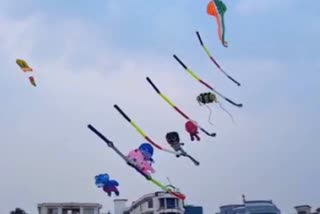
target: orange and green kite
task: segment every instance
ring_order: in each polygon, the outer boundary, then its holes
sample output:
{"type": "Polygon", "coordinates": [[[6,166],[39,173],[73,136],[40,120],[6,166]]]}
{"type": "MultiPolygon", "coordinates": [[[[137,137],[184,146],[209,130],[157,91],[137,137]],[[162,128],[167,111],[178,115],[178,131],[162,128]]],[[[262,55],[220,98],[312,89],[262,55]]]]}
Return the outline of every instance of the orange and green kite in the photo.
{"type": "Polygon", "coordinates": [[[219,39],[222,43],[224,47],[228,47],[228,44],[226,40],[225,42],[225,28],[224,19],[224,15],[227,10],[227,8],[225,4],[220,0],[213,0],[209,2],[207,6],[207,14],[216,18],[216,20],[218,27],[218,33],[219,39]]]}

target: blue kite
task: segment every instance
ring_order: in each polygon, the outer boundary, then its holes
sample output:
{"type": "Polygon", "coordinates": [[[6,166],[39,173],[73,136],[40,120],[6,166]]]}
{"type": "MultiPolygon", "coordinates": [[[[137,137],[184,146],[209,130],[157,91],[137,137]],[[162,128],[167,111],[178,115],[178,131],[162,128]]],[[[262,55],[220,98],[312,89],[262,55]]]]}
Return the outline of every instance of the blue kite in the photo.
{"type": "Polygon", "coordinates": [[[112,192],[114,192],[117,197],[118,195],[119,197],[120,193],[118,189],[117,186],[119,186],[119,183],[115,180],[110,180],[110,178],[108,174],[100,174],[95,176],[95,183],[98,188],[103,188],[104,192],[105,192],[109,195],[107,196],[111,196],[112,192]]]}

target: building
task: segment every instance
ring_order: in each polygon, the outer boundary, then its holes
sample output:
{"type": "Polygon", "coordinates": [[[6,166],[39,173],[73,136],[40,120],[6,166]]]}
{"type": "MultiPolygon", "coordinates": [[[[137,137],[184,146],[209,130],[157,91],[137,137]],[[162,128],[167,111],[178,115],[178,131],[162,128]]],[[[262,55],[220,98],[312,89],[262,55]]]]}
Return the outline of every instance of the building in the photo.
{"type": "Polygon", "coordinates": [[[280,210],[277,207],[271,200],[253,200],[249,201],[245,200],[244,195],[243,197],[243,204],[231,204],[222,206],[221,205],[219,214],[281,214],[280,210]]]}
{"type": "Polygon", "coordinates": [[[185,210],[184,214],[203,214],[203,208],[201,206],[185,205],[184,208],[185,210]]]}
{"type": "Polygon", "coordinates": [[[103,206],[101,204],[93,203],[40,203],[42,204],[38,204],[38,208],[39,214],[100,214],[100,210],[103,206]]]}
{"type": "Polygon", "coordinates": [[[114,214],[183,214],[184,212],[183,201],[168,193],[164,192],[157,192],[153,193],[147,194],[134,201],[128,208],[126,204],[128,199],[114,199],[114,207],[115,209],[114,214]]]}
{"type": "Polygon", "coordinates": [[[308,205],[299,205],[301,206],[296,206],[294,207],[296,211],[296,214],[320,214],[320,207],[318,208],[313,212],[312,211],[312,207],[308,205]]]}

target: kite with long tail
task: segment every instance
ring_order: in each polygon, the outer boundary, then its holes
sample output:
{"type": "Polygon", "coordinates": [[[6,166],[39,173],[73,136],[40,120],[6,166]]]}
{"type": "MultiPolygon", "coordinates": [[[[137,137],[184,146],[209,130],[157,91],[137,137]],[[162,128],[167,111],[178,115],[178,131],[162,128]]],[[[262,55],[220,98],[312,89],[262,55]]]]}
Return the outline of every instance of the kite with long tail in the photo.
{"type": "Polygon", "coordinates": [[[167,192],[173,195],[182,200],[185,200],[186,196],[181,193],[172,191],[171,189],[162,184],[158,181],[153,178],[152,177],[152,176],[145,173],[138,168],[133,164],[130,161],[114,144],[113,142],[108,139],[103,135],[96,129],[90,124],[89,123],[88,128],[98,136],[113,150],[130,166],[133,168],[148,180],[162,189],[166,192],[167,192]]]}
{"type": "Polygon", "coordinates": [[[135,128],[137,132],[151,144],[158,149],[162,151],[170,153],[176,155],[177,157],[182,156],[188,157],[189,159],[193,161],[195,165],[199,165],[200,163],[191,156],[189,155],[185,152],[184,151],[182,152],[173,151],[162,147],[154,142],[151,138],[149,138],[139,126],[127,116],[123,110],[117,105],[114,105],[114,107],[129,123],[135,128]]]}
{"type": "Polygon", "coordinates": [[[234,105],[234,106],[241,107],[244,105],[240,103],[241,104],[236,103],[230,99],[226,97],[220,93],[207,83],[205,82],[192,71],[175,55],[172,56],[179,62],[179,63],[193,78],[197,80],[202,84],[204,85],[209,89],[224,99],[228,102],[234,105]]]}
{"type": "Polygon", "coordinates": [[[218,67],[218,69],[232,81],[239,86],[242,85],[237,81],[224,71],[221,67],[213,57],[206,46],[204,44],[200,35],[198,31],[196,33],[199,41],[204,50],[213,63],[218,67]]]}
{"type": "Polygon", "coordinates": [[[160,97],[161,97],[173,108],[182,116],[187,120],[188,120],[186,124],[186,129],[192,137],[193,136],[197,134],[197,132],[196,128],[198,128],[204,133],[209,136],[214,137],[216,136],[216,133],[210,133],[203,128],[196,122],[189,117],[183,112],[175,105],[170,101],[168,97],[167,97],[163,94],[161,92],[158,88],[151,80],[149,77],[146,77],[147,80],[152,87],[157,93],[160,97]]]}
{"type": "Polygon", "coordinates": [[[225,42],[225,28],[224,19],[224,15],[227,10],[227,8],[225,4],[220,0],[212,0],[208,3],[207,8],[207,14],[216,18],[216,20],[218,27],[218,33],[219,39],[224,47],[228,47],[228,44],[226,40],[225,42]]]}

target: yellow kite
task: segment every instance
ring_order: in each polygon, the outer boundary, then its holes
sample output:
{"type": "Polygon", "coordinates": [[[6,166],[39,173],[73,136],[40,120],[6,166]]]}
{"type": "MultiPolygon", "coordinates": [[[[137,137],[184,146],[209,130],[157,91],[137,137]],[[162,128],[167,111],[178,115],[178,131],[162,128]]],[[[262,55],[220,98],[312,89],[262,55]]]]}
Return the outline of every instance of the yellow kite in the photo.
{"type": "MultiPolygon", "coordinates": [[[[21,68],[23,72],[33,72],[33,69],[28,65],[26,61],[21,59],[17,59],[16,62],[20,68],[21,68]]],[[[31,74],[28,78],[31,84],[36,87],[35,79],[31,74]]]]}

